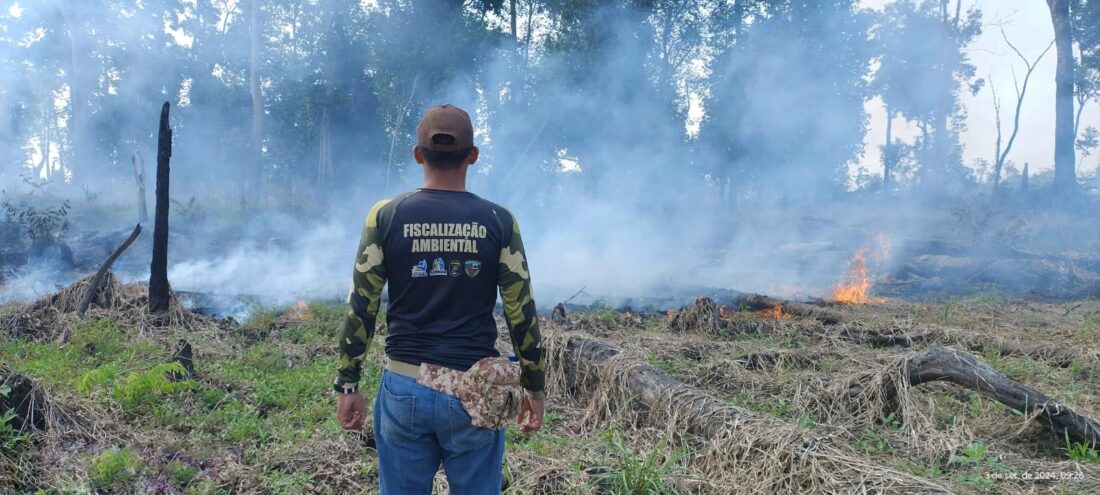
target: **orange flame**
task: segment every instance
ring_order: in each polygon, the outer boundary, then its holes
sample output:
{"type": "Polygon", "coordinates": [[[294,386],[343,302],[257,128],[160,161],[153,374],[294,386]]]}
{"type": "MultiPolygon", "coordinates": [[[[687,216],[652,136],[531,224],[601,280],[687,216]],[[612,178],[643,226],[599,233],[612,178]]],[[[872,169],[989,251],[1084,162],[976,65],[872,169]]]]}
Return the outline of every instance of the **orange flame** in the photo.
{"type": "Polygon", "coordinates": [[[671,318],[676,315],[675,311],[671,310],[668,310],[666,314],[668,318],[671,318]]]}
{"type": "Polygon", "coordinates": [[[299,300],[290,308],[286,314],[287,319],[298,321],[307,321],[311,320],[313,315],[309,309],[308,303],[304,300],[299,300]]]}
{"type": "Polygon", "coordinates": [[[889,249],[889,240],[884,236],[880,235],[879,239],[880,249],[876,252],[871,252],[867,246],[862,247],[857,251],[849,262],[850,266],[849,272],[838,285],[834,286],[828,299],[841,304],[872,304],[885,302],[883,298],[870,296],[869,291],[873,285],[867,263],[868,258],[875,262],[884,259],[889,249]]]}
{"type": "Polygon", "coordinates": [[[771,318],[779,320],[787,319],[788,316],[783,312],[782,306],[778,305],[770,309],[762,310],[757,313],[759,316],[771,318]]]}
{"type": "Polygon", "coordinates": [[[727,309],[727,307],[723,305],[719,307],[719,313],[721,318],[730,318],[733,314],[733,312],[727,309]]]}
{"type": "Polygon", "coordinates": [[[633,315],[631,311],[625,311],[624,316],[628,319],[632,319],[633,317],[633,315]]]}

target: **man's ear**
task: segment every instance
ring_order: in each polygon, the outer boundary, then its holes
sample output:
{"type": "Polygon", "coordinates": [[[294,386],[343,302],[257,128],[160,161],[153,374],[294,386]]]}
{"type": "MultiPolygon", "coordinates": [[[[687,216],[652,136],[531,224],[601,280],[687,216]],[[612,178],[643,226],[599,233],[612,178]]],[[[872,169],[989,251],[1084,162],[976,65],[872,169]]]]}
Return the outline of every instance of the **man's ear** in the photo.
{"type": "Polygon", "coordinates": [[[479,157],[479,148],[474,145],[471,150],[466,162],[470,165],[472,165],[476,163],[479,157]]]}
{"type": "Polygon", "coordinates": [[[424,165],[425,161],[420,149],[419,146],[413,146],[413,152],[414,160],[419,164],[424,165]]]}

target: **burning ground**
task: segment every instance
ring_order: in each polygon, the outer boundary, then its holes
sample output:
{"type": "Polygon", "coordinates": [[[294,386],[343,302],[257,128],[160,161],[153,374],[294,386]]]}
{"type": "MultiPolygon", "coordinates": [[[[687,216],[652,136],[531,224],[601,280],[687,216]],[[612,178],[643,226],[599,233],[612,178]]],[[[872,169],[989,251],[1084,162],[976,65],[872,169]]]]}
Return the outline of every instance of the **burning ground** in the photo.
{"type": "MultiPolygon", "coordinates": [[[[1096,493],[1100,488],[1100,459],[1087,439],[1100,432],[1088,418],[1100,418],[1100,346],[1100,303],[1089,301],[1059,304],[1015,301],[992,292],[931,305],[885,300],[872,304],[800,303],[744,294],[724,306],[703,297],[690,306],[644,313],[597,309],[575,314],[560,308],[542,322],[550,363],[547,428],[530,437],[508,431],[508,472],[513,493],[849,493],[855,491],[899,493],[1096,493]],[[1012,406],[1013,394],[982,383],[1044,393],[1012,406]]],[[[334,364],[332,341],[344,308],[320,303],[303,303],[256,313],[245,323],[209,318],[174,306],[169,315],[152,320],[140,310],[146,296],[142,287],[111,280],[106,283],[85,318],[72,313],[84,282],[30,304],[6,305],[0,314],[3,408],[1,485],[4,492],[195,493],[343,493],[374,490],[377,481],[370,436],[342,433],[333,418],[334,400],[326,390],[334,364]]],[[[376,363],[366,373],[365,388],[374,390],[385,329],[372,348],[376,363]]]]}

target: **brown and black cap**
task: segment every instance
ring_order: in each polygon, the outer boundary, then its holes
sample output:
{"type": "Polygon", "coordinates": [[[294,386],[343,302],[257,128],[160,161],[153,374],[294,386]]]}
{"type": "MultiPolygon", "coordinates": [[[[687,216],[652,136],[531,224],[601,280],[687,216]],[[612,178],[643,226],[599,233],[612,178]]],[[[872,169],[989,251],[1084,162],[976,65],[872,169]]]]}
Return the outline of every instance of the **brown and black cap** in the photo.
{"type": "Polygon", "coordinates": [[[460,108],[449,104],[431,107],[423,116],[417,128],[418,146],[424,149],[443,152],[458,151],[465,150],[474,146],[472,122],[468,113],[460,108]]]}

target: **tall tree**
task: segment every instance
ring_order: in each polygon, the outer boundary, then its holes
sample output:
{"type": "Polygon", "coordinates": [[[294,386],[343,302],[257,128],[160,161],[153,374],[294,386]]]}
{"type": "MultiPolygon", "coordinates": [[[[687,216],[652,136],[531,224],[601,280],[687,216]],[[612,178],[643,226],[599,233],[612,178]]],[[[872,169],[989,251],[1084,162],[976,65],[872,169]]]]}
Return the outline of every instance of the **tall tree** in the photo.
{"type": "Polygon", "coordinates": [[[1075,0],[1070,7],[1074,26],[1074,37],[1078,51],[1077,56],[1078,64],[1075,70],[1075,97],[1077,106],[1074,121],[1074,134],[1078,140],[1078,150],[1088,146],[1086,135],[1095,135],[1097,131],[1093,128],[1081,129],[1082,116],[1086,107],[1091,101],[1100,101],[1100,0],[1075,0]]]}
{"type": "Polygon", "coordinates": [[[260,6],[261,0],[252,0],[250,15],[250,37],[249,76],[252,107],[251,150],[250,160],[246,161],[248,166],[242,182],[242,201],[258,201],[263,173],[263,152],[265,112],[263,91],[260,74],[262,66],[261,58],[263,25],[260,16],[260,6]]]}
{"type": "Polygon", "coordinates": [[[1070,192],[1076,189],[1074,118],[1074,66],[1072,22],[1069,8],[1071,0],[1047,0],[1055,35],[1057,63],[1055,82],[1056,86],[1055,113],[1055,151],[1054,155],[1055,169],[1054,186],[1062,192],[1070,192]]]}
{"type": "Polygon", "coordinates": [[[1028,89],[1030,78],[1038,64],[1049,51],[1054,43],[1049,44],[1044,51],[1037,56],[1033,61],[1026,58],[1010,40],[1002,27],[1001,34],[1006,44],[1024,64],[1026,70],[1022,83],[1016,79],[1015,72],[1013,74],[1016,97],[1015,107],[1012,125],[1012,130],[1008,137],[1007,141],[1002,148],[1001,105],[996,92],[996,88],[990,80],[990,87],[993,98],[997,128],[996,147],[994,165],[993,186],[994,192],[999,188],[1002,171],[1008,156],[1011,151],[1019,130],[1022,106],[1028,89]]]}
{"type": "MultiPolygon", "coordinates": [[[[921,132],[914,146],[913,153],[920,166],[918,173],[920,182],[931,189],[942,190],[945,186],[955,184],[964,176],[959,138],[964,122],[959,93],[965,88],[975,92],[983,82],[975,77],[975,68],[968,59],[965,49],[981,32],[981,12],[970,8],[963,16],[962,0],[956,0],[953,8],[944,0],[899,0],[886,6],[871,32],[878,67],[871,82],[874,93],[880,95],[890,114],[916,123],[921,132]]],[[[882,157],[888,161],[891,174],[896,173],[898,143],[888,143],[882,157]]]]}

